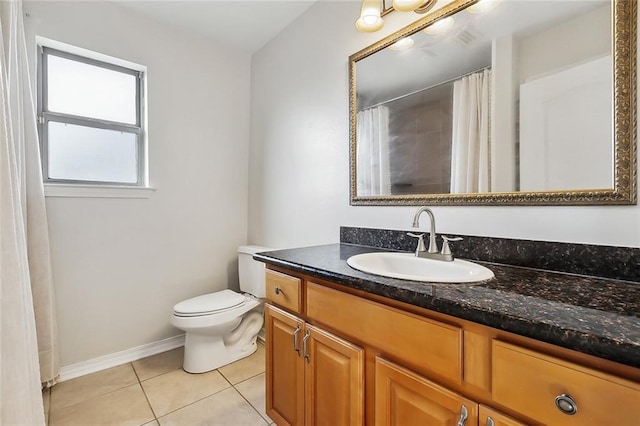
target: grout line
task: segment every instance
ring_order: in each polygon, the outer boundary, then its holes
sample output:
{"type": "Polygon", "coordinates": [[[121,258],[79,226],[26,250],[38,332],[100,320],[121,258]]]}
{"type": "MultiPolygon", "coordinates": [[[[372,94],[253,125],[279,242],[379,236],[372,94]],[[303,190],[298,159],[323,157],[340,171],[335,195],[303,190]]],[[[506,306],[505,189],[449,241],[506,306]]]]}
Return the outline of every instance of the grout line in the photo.
{"type": "MultiPolygon", "coordinates": [[[[241,391],[234,386],[233,387],[235,391],[248,403],[250,407],[254,409],[255,412],[265,421],[267,425],[271,425],[272,421],[269,420],[264,417],[260,412],[244,395],[241,391]]],[[[239,382],[242,383],[244,382],[239,382]]]]}
{"type": "Polygon", "coordinates": [[[154,417],[154,420],[159,423],[158,418],[146,392],[143,386],[142,387],[142,382],[134,366],[133,367],[133,362],[130,362],[131,366],[138,381],[138,383],[141,389],[151,411],[154,417]]]}
{"type": "Polygon", "coordinates": [[[220,375],[230,386],[230,387],[234,387],[234,384],[230,382],[230,380],[218,369],[214,370],[217,371],[220,375]]]}
{"type": "Polygon", "coordinates": [[[266,369],[265,371],[263,371],[247,378],[239,382],[234,385],[231,386],[235,386],[234,387],[240,384],[253,379],[262,374],[264,374],[266,373],[266,369]]]}
{"type": "Polygon", "coordinates": [[[228,390],[234,387],[232,386],[225,388],[199,399],[191,402],[183,406],[177,408],[164,414],[159,418],[161,418],[178,411],[182,409],[190,406],[203,400],[227,390],[228,390]]]}

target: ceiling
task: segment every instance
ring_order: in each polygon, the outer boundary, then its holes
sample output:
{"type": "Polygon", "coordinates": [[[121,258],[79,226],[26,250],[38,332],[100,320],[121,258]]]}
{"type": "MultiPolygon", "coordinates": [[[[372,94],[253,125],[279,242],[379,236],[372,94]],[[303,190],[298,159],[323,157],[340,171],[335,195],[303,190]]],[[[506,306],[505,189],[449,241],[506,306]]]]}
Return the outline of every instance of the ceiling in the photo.
{"type": "Polygon", "coordinates": [[[224,45],[230,46],[250,54],[254,53],[310,8],[317,0],[129,0],[114,0],[123,6],[158,21],[180,29],[208,37],[224,45]]]}

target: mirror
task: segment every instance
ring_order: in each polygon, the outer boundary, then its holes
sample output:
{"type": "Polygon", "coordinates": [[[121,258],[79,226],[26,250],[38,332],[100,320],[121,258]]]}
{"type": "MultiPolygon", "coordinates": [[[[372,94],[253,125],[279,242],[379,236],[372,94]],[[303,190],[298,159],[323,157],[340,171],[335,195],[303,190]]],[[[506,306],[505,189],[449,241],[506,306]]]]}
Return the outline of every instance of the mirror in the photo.
{"type": "Polygon", "coordinates": [[[456,0],[350,57],[350,183],[351,205],[543,205],[636,204],[636,4],[625,0],[456,0]]]}

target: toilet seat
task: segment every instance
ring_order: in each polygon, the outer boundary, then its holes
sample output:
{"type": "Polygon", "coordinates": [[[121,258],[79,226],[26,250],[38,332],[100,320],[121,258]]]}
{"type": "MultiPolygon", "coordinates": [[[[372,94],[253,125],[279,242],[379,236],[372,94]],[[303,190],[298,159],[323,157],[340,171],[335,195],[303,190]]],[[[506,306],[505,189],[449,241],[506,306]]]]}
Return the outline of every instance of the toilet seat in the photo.
{"type": "Polygon", "coordinates": [[[215,314],[238,308],[245,304],[246,299],[243,295],[228,289],[212,293],[203,295],[188,299],[179,303],[174,306],[174,315],[181,317],[192,317],[215,314]]]}

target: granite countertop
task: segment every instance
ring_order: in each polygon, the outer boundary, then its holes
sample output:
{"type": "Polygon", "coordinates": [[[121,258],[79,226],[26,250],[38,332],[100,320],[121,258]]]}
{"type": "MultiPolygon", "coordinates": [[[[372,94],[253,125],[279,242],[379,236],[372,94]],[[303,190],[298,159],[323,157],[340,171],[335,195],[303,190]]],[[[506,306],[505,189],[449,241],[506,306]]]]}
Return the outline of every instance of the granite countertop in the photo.
{"type": "Polygon", "coordinates": [[[381,277],[357,271],[346,264],[346,259],[355,254],[389,250],[343,243],[257,253],[254,258],[263,262],[332,281],[342,285],[411,304],[502,330],[635,367],[640,367],[640,283],[575,275],[481,262],[495,273],[495,278],[480,283],[460,284],[426,283],[381,277]]]}

